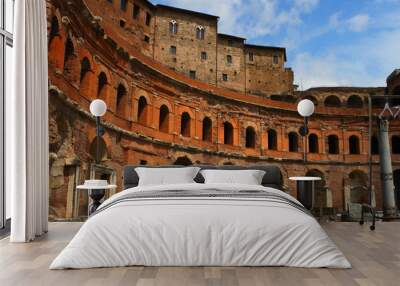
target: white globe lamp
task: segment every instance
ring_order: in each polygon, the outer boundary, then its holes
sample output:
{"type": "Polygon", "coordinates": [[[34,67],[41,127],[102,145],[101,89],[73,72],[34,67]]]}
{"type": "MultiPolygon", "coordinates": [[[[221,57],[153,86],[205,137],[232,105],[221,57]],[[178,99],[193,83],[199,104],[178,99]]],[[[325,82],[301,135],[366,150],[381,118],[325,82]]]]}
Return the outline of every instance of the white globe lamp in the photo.
{"type": "Polygon", "coordinates": [[[303,117],[310,117],[314,112],[315,108],[314,104],[311,100],[307,99],[303,99],[298,103],[297,108],[298,113],[303,117]]]}
{"type": "Polygon", "coordinates": [[[92,115],[96,116],[94,117],[99,117],[103,116],[106,112],[107,111],[107,107],[106,103],[103,100],[99,99],[95,99],[97,100],[93,100],[90,105],[90,108],[89,108],[92,115]]]}

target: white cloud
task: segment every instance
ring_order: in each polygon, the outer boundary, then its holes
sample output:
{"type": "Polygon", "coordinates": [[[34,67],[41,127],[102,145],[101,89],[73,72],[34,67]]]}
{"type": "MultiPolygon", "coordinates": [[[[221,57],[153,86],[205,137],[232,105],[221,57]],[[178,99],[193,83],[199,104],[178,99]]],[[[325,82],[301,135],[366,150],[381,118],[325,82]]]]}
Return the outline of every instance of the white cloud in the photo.
{"type": "Polygon", "coordinates": [[[164,1],[158,1],[169,5],[216,15],[220,16],[219,27],[219,32],[243,36],[249,39],[253,39],[259,37],[272,34],[281,30],[281,28],[290,25],[297,25],[302,23],[302,15],[309,13],[318,5],[319,0],[296,0],[292,1],[289,7],[282,8],[279,4],[282,0],[221,0],[217,1],[201,0],[168,0],[164,1]]]}
{"type": "Polygon", "coordinates": [[[364,31],[367,27],[370,19],[368,15],[366,14],[359,14],[357,15],[356,15],[347,20],[347,24],[349,25],[349,29],[354,32],[360,32],[364,31]]]}
{"type": "Polygon", "coordinates": [[[295,74],[295,82],[304,89],[319,86],[384,86],[386,78],[400,63],[400,53],[397,52],[400,45],[400,29],[385,31],[371,38],[367,36],[356,43],[352,42],[343,46],[333,46],[319,54],[313,54],[306,52],[297,54],[293,62],[293,67],[295,74]]]}

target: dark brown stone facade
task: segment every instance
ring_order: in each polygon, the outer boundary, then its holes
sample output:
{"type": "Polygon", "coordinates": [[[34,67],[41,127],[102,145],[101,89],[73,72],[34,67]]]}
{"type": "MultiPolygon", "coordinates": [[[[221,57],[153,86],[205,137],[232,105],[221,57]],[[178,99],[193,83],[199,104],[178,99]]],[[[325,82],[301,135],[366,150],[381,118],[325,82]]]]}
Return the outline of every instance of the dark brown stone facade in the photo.
{"type": "MultiPolygon", "coordinates": [[[[367,184],[368,164],[368,118],[366,102],[369,94],[383,94],[385,88],[316,88],[301,92],[293,92],[293,73],[284,67],[285,49],[246,45],[241,38],[217,34],[217,21],[215,17],[169,8],[159,8],[146,1],[127,1],[126,11],[120,8],[120,1],[95,0],[58,1],[48,0],[50,131],[50,215],[54,218],[71,218],[73,214],[73,199],[76,185],[89,177],[90,166],[94,161],[95,121],[89,112],[89,103],[99,97],[107,103],[108,111],[102,119],[106,131],[102,141],[102,164],[116,170],[118,187],[121,191],[122,169],[125,164],[141,164],[158,165],[179,163],[188,164],[275,164],[279,166],[291,194],[296,195],[295,185],[288,177],[307,174],[323,176],[324,180],[319,188],[318,200],[324,207],[332,207],[340,211],[346,210],[349,203],[366,200],[360,189],[367,184]],[[302,160],[303,141],[297,131],[303,123],[296,110],[296,103],[302,98],[309,98],[316,102],[316,112],[310,120],[309,163],[305,166],[302,160]],[[173,39],[169,32],[170,19],[179,19],[178,32],[186,33],[183,39],[179,36],[173,39]],[[195,29],[199,24],[206,28],[202,46],[192,42],[190,37],[196,37],[195,29]],[[172,59],[169,47],[176,44],[177,62],[172,59]],[[201,61],[201,51],[207,51],[207,64],[201,61]],[[188,71],[196,69],[196,79],[189,78],[188,71]],[[254,65],[247,62],[249,52],[253,53],[254,65]],[[232,55],[232,63],[227,62],[226,55],[232,55]],[[221,80],[223,74],[228,74],[228,81],[221,80]],[[263,71],[261,66],[268,67],[268,72],[263,71]],[[149,41],[143,39],[148,35],[149,41]]],[[[378,155],[374,155],[374,182],[378,208],[381,203],[378,155]]],[[[394,170],[400,169],[400,154],[393,154],[394,170]]],[[[85,194],[81,193],[80,213],[85,214],[85,194]]],[[[398,136],[400,131],[395,131],[390,136],[398,136]]]]}

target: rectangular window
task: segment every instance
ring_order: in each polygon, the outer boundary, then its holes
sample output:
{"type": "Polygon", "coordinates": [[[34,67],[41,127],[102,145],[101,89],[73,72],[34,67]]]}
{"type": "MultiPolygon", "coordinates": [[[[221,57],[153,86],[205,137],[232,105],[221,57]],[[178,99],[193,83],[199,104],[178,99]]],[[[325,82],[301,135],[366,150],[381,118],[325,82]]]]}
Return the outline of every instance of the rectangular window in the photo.
{"type": "Polygon", "coordinates": [[[170,54],[176,55],[176,46],[170,46],[170,54]]]}
{"type": "Polygon", "coordinates": [[[249,52],[249,61],[254,61],[254,54],[251,52],[249,52]]]}
{"type": "Polygon", "coordinates": [[[223,74],[222,77],[223,81],[228,81],[228,75],[227,74],[223,74]]]}
{"type": "Polygon", "coordinates": [[[127,5],[126,0],[120,0],[120,6],[121,10],[126,11],[127,5]]]}
{"type": "Polygon", "coordinates": [[[231,55],[227,55],[227,63],[230,64],[232,63],[232,56],[231,55]]]}
{"type": "Polygon", "coordinates": [[[144,36],[144,41],[147,43],[151,42],[150,41],[150,40],[149,36],[145,35],[147,36],[144,36]]]}
{"type": "Polygon", "coordinates": [[[190,78],[195,79],[196,79],[196,71],[192,71],[194,70],[190,71],[189,74],[190,78]]]}
{"type": "Polygon", "coordinates": [[[140,11],[140,7],[138,5],[134,4],[133,9],[133,18],[136,19],[139,17],[140,11]]]}
{"type": "Polygon", "coordinates": [[[273,64],[278,64],[279,62],[279,56],[278,55],[274,55],[273,58],[273,64]]]}
{"type": "Polygon", "coordinates": [[[149,26],[150,26],[151,20],[151,16],[147,11],[146,16],[146,25],[149,26]]]}
{"type": "Polygon", "coordinates": [[[205,52],[201,52],[201,60],[207,60],[207,53],[205,52]]]}

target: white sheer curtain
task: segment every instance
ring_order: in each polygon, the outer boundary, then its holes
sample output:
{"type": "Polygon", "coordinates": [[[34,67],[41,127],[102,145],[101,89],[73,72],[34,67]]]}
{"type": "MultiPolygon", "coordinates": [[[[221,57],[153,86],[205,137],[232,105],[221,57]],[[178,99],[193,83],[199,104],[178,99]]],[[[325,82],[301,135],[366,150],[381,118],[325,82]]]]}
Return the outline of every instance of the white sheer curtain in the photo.
{"type": "Polygon", "coordinates": [[[14,53],[15,58],[14,77],[14,94],[6,99],[6,187],[11,189],[12,196],[11,223],[11,233],[10,242],[28,242],[47,231],[48,223],[48,90],[47,49],[47,34],[46,5],[45,0],[17,0],[15,4],[15,12],[14,53]]]}

